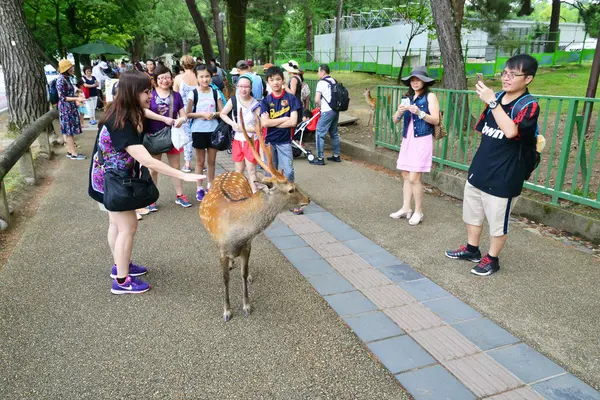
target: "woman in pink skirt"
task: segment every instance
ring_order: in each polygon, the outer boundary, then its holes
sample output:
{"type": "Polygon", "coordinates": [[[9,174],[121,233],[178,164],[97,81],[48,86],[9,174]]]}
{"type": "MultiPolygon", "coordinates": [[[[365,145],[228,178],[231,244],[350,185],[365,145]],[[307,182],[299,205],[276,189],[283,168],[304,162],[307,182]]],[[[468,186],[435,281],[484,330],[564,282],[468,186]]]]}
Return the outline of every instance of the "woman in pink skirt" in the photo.
{"type": "Polygon", "coordinates": [[[434,125],[439,124],[439,103],[434,93],[429,92],[429,87],[434,84],[435,80],[427,76],[426,67],[415,67],[409,76],[401,79],[408,87],[407,96],[403,97],[393,118],[394,123],[398,124],[403,118],[403,137],[397,163],[397,169],[401,170],[404,182],[403,187],[403,205],[397,212],[391,213],[390,217],[397,219],[405,217],[409,220],[409,225],[418,225],[423,219],[422,201],[423,197],[423,186],[421,180],[422,172],[430,172],[432,164],[433,140],[434,125]],[[411,210],[411,200],[414,196],[415,210],[411,210]]]}

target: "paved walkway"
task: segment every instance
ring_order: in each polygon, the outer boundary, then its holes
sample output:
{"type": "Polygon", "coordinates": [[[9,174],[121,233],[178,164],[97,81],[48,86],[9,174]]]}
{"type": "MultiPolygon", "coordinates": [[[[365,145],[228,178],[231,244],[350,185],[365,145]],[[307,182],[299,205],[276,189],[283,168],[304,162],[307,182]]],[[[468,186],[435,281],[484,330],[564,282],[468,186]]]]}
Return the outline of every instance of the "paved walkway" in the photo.
{"type": "MultiPolygon", "coordinates": [[[[235,307],[239,296],[232,281],[233,321],[227,325],[220,322],[221,290],[214,246],[210,244],[194,210],[182,210],[168,201],[173,185],[161,177],[161,211],[142,220],[135,249],[142,261],[153,260],[150,281],[155,285],[149,294],[132,299],[109,295],[104,238],[105,218],[83,194],[71,187],[83,187],[88,164],[65,160],[55,184],[23,238],[21,244],[0,275],[0,359],[6,360],[0,397],[113,397],[119,393],[112,385],[116,381],[129,381],[146,398],[196,397],[201,392],[212,398],[407,398],[393,377],[416,399],[600,399],[598,392],[485,316],[482,311],[506,324],[502,315],[475,301],[478,311],[455,296],[456,283],[481,293],[502,288],[506,278],[517,279],[520,271],[504,265],[501,273],[487,279],[470,276],[466,264],[440,259],[439,252],[457,233],[442,226],[460,211],[445,200],[426,198],[426,223],[416,228],[388,219],[390,199],[397,181],[351,162],[320,167],[309,166],[302,158],[296,164],[301,186],[315,201],[302,217],[284,213],[255,242],[251,266],[256,283],[250,297],[255,310],[250,319],[244,319],[235,307]],[[404,255],[422,252],[415,240],[428,244],[430,256],[418,258],[440,270],[450,261],[456,282],[440,286],[430,279],[437,273],[404,255]],[[77,396],[66,396],[65,390],[77,384],[81,389],[77,396]],[[381,222],[394,231],[373,232],[381,222]],[[369,357],[369,351],[388,369],[387,373],[369,357]],[[122,358],[114,349],[124,349],[122,358]],[[37,282],[22,278],[36,276],[37,282]],[[320,294],[328,303],[318,302],[320,294]]],[[[594,331],[598,322],[593,308],[580,318],[594,331]]],[[[505,305],[507,292],[491,294],[499,307],[505,305]]],[[[233,166],[225,154],[219,156],[221,171],[233,166]]],[[[558,311],[557,329],[570,328],[558,311]]],[[[532,315],[528,323],[539,324],[539,316],[532,315]]],[[[555,251],[549,257],[560,260],[561,252],[555,251]]],[[[596,349],[588,348],[583,354],[595,354],[596,349]]],[[[521,240],[523,232],[514,233],[515,240],[521,240]]]]}

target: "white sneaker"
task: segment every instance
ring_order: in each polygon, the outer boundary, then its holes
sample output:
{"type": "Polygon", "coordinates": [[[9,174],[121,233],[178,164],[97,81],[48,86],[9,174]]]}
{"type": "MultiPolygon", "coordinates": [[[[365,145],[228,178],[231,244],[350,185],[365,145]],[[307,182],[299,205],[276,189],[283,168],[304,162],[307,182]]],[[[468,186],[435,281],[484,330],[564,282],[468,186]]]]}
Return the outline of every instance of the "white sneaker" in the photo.
{"type": "Polygon", "coordinates": [[[416,213],[415,212],[409,220],[409,225],[415,226],[419,224],[423,220],[424,216],[423,214],[416,213]]]}
{"type": "Polygon", "coordinates": [[[407,219],[411,217],[412,213],[412,210],[408,210],[406,211],[403,209],[401,209],[396,212],[390,214],[390,217],[396,219],[400,219],[404,217],[408,218],[407,219]]]}

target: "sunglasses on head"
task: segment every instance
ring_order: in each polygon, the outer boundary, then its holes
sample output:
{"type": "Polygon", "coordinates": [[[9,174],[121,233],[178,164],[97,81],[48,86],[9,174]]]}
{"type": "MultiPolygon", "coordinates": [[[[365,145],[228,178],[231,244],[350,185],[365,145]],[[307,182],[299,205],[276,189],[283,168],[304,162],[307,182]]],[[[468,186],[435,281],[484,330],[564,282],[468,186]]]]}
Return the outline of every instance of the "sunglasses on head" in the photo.
{"type": "Polygon", "coordinates": [[[296,65],[291,62],[289,62],[288,65],[293,68],[296,69],[300,68],[297,66],[299,65],[296,65]]]}

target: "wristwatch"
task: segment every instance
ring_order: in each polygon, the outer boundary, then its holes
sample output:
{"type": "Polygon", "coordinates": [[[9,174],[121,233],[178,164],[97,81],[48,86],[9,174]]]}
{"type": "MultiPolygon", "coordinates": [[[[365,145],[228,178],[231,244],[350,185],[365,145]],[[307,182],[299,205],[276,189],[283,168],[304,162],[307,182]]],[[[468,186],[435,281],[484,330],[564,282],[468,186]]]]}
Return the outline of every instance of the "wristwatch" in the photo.
{"type": "Polygon", "coordinates": [[[426,113],[425,112],[421,110],[418,115],[419,120],[420,119],[423,119],[426,115],[426,113]]]}
{"type": "Polygon", "coordinates": [[[488,105],[489,109],[491,110],[495,109],[498,105],[498,102],[495,100],[491,101],[488,105]]]}

